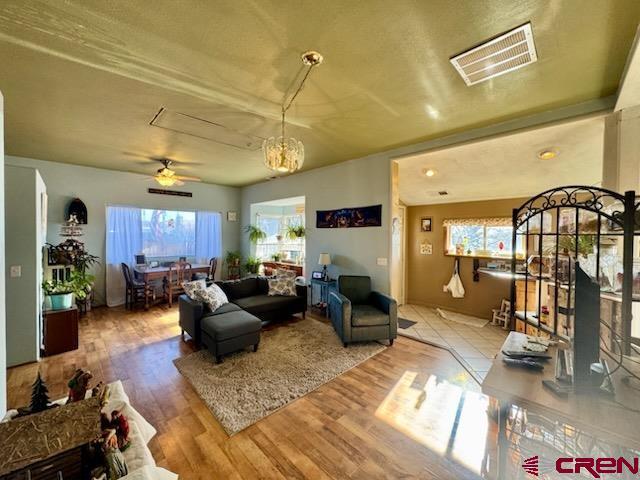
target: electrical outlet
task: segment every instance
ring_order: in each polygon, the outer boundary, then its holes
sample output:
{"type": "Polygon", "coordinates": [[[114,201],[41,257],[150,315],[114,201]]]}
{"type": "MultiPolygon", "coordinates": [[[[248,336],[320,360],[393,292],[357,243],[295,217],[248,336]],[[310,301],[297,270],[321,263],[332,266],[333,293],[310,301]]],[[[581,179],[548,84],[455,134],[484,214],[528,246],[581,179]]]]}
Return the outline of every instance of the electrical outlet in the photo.
{"type": "Polygon", "coordinates": [[[10,268],[10,277],[15,278],[17,278],[21,277],[21,265],[12,265],[10,268]]]}
{"type": "Polygon", "coordinates": [[[443,292],[446,293],[448,292],[448,288],[447,285],[443,285],[443,292]]]}
{"type": "Polygon", "coordinates": [[[377,260],[377,265],[380,266],[387,266],[388,264],[388,259],[383,257],[378,257],[377,260]]]}

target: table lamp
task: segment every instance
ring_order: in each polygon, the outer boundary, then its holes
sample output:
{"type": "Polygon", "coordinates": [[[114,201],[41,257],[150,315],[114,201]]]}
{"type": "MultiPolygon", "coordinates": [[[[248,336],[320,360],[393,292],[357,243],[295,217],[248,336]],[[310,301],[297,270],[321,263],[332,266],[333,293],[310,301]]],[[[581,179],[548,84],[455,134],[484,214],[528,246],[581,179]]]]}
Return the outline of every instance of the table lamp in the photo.
{"type": "Polygon", "coordinates": [[[320,253],[319,257],[318,264],[323,266],[323,278],[325,281],[328,280],[327,265],[331,265],[331,261],[330,254],[328,253],[320,253]]]}

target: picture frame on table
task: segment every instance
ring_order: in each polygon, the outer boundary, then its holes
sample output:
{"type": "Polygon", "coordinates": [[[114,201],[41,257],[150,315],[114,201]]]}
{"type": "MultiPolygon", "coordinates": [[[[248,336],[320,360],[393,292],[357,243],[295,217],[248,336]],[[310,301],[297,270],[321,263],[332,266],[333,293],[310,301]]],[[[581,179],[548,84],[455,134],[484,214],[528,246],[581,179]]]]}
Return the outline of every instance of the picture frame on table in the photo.
{"type": "Polygon", "coordinates": [[[432,217],[422,217],[420,221],[420,231],[423,232],[431,232],[432,230],[432,217]]]}
{"type": "Polygon", "coordinates": [[[322,280],[323,278],[323,272],[321,271],[313,271],[312,274],[312,279],[317,279],[322,280]]]}

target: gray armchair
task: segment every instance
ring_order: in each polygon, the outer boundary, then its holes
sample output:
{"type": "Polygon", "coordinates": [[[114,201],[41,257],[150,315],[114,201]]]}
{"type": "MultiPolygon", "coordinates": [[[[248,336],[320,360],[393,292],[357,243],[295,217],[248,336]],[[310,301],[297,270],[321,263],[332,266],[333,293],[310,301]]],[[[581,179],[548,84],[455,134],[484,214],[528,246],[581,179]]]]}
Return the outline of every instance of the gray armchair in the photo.
{"type": "Polygon", "coordinates": [[[337,280],[337,291],[329,292],[329,309],[330,317],[337,334],[341,339],[345,347],[350,343],[355,342],[388,339],[391,346],[397,335],[397,302],[389,296],[371,290],[371,278],[366,276],[339,276],[337,280]]]}

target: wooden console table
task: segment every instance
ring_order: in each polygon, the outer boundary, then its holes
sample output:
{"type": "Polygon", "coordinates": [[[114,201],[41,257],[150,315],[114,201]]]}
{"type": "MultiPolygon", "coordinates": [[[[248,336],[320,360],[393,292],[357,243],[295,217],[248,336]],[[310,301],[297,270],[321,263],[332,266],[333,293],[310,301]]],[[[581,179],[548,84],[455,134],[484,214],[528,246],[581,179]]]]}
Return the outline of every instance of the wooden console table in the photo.
{"type": "Polygon", "coordinates": [[[553,380],[555,376],[555,362],[557,346],[550,346],[549,353],[553,358],[546,362],[544,370],[540,372],[517,367],[511,367],[504,364],[502,350],[512,350],[524,343],[525,335],[517,332],[511,332],[493,363],[482,385],[482,392],[497,399],[499,403],[498,462],[498,478],[506,478],[505,473],[507,454],[510,443],[506,433],[507,419],[512,406],[517,406],[539,414],[551,419],[561,421],[591,434],[598,438],[626,448],[640,448],[640,413],[637,409],[638,401],[638,392],[623,381],[625,374],[620,370],[612,375],[612,379],[616,393],[614,398],[596,394],[577,394],[571,393],[565,399],[556,395],[542,385],[542,380],[553,380]]]}
{"type": "Polygon", "coordinates": [[[268,275],[266,271],[268,268],[273,270],[277,269],[281,269],[290,270],[296,272],[296,276],[303,276],[303,266],[298,264],[283,262],[267,261],[262,263],[265,269],[265,275],[268,275]]]}

